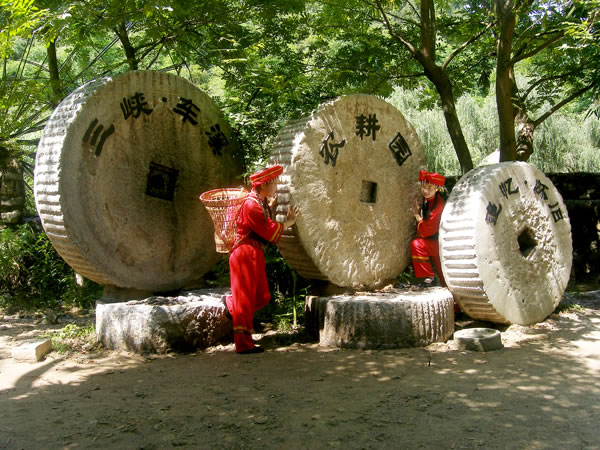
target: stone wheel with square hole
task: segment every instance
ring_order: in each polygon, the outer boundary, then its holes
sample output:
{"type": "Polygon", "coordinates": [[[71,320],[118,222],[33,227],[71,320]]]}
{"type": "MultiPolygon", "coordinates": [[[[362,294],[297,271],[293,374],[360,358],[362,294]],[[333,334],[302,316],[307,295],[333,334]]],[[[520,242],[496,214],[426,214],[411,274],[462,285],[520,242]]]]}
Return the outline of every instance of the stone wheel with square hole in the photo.
{"type": "Polygon", "coordinates": [[[37,208],[45,231],[60,255],[80,274],[101,284],[158,292],[178,289],[194,282],[210,269],[217,259],[212,221],[198,198],[199,194],[210,189],[239,184],[242,170],[236,156],[237,148],[229,127],[215,103],[205,94],[185,79],[161,72],[141,71],[92,81],[75,90],[54,111],[45,128],[39,144],[36,160],[34,190],[37,208]]]}
{"type": "Polygon", "coordinates": [[[439,237],[440,241],[440,258],[445,279],[458,304],[472,318],[494,322],[527,325],[544,320],[558,306],[568,282],[572,263],[572,250],[571,229],[566,207],[560,194],[549,179],[535,167],[523,162],[505,162],[475,169],[466,174],[454,187],[442,214],[439,237]]]}
{"type": "Polygon", "coordinates": [[[310,116],[291,122],[283,128],[276,139],[271,154],[271,162],[281,164],[285,167],[278,186],[277,220],[283,222],[288,205],[298,204],[300,212],[296,225],[285,232],[279,244],[283,257],[305,278],[326,280],[338,286],[360,288],[374,288],[394,279],[410,264],[410,241],[414,235],[416,225],[411,210],[414,200],[420,195],[417,181],[419,172],[425,165],[424,151],[414,128],[394,106],[376,97],[367,95],[349,95],[324,104],[310,116]]]}

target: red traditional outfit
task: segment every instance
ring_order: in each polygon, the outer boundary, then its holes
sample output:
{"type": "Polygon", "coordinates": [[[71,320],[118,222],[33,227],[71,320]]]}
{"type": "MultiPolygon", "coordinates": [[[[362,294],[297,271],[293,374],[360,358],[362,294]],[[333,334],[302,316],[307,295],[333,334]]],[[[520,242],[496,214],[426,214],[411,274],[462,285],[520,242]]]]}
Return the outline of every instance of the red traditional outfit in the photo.
{"type": "MultiPolygon", "coordinates": [[[[444,200],[437,191],[431,199],[424,199],[422,207],[422,214],[423,220],[419,221],[417,225],[417,238],[411,242],[411,251],[414,270],[416,278],[433,278],[435,274],[431,262],[432,259],[435,267],[435,271],[439,278],[442,286],[447,286],[442,273],[439,255],[438,233],[442,212],[446,202],[444,200]]],[[[445,182],[445,177],[436,173],[427,172],[422,170],[419,175],[419,182],[426,183],[438,186],[443,186],[445,182]]]]}
{"type": "Polygon", "coordinates": [[[253,319],[255,312],[267,305],[270,299],[270,294],[266,274],[265,261],[262,245],[266,243],[276,243],[280,240],[284,224],[273,221],[270,217],[268,206],[263,203],[255,189],[260,185],[276,179],[283,171],[282,166],[276,165],[250,176],[253,189],[242,206],[237,221],[237,235],[229,259],[232,295],[225,298],[226,306],[232,317],[236,352],[251,352],[255,346],[252,338],[253,328],[253,319]]]}

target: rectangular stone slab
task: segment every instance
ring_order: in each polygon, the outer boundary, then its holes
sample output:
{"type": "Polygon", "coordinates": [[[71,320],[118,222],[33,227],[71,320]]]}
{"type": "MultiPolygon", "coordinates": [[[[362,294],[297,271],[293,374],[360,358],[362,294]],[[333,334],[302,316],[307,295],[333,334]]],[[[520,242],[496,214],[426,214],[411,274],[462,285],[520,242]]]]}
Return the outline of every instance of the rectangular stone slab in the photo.
{"type": "Polygon", "coordinates": [[[41,361],[45,355],[52,351],[52,343],[50,339],[31,339],[24,342],[11,350],[12,359],[24,361],[41,361]]]}

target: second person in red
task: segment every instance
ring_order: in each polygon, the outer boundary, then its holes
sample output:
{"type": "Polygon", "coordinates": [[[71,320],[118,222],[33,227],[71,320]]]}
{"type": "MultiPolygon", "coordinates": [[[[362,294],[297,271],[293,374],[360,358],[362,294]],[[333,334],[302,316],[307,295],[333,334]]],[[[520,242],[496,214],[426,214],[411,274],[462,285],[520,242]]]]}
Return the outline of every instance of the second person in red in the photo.
{"type": "Polygon", "coordinates": [[[439,194],[445,183],[445,177],[437,173],[422,170],[419,175],[419,180],[423,197],[422,203],[416,200],[412,210],[417,222],[417,237],[411,243],[411,251],[414,270],[416,278],[422,278],[425,284],[432,284],[436,272],[442,286],[446,286],[442,272],[439,254],[438,234],[442,212],[446,202],[439,194]],[[436,270],[432,267],[431,260],[436,270]]]}

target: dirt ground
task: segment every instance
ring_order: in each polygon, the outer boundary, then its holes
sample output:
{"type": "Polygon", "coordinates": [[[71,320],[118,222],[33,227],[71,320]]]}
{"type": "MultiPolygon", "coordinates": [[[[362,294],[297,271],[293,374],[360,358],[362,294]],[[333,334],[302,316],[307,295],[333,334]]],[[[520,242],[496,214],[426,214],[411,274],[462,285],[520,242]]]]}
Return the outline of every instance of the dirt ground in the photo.
{"type": "MultiPolygon", "coordinates": [[[[33,318],[0,317],[0,448],[19,449],[92,448],[158,449],[175,447],[194,448],[397,448],[600,449],[600,291],[577,295],[566,295],[559,312],[537,325],[501,327],[504,349],[485,353],[456,350],[453,341],[423,348],[377,351],[344,350],[324,347],[297,338],[266,331],[258,340],[268,351],[258,355],[236,355],[231,344],[185,355],[145,356],[89,348],[70,354],[51,353],[39,363],[17,362],[11,358],[11,348],[21,341],[66,326],[37,323],[33,318]]],[[[466,318],[457,322],[457,328],[492,325],[477,323],[466,318]]]]}

